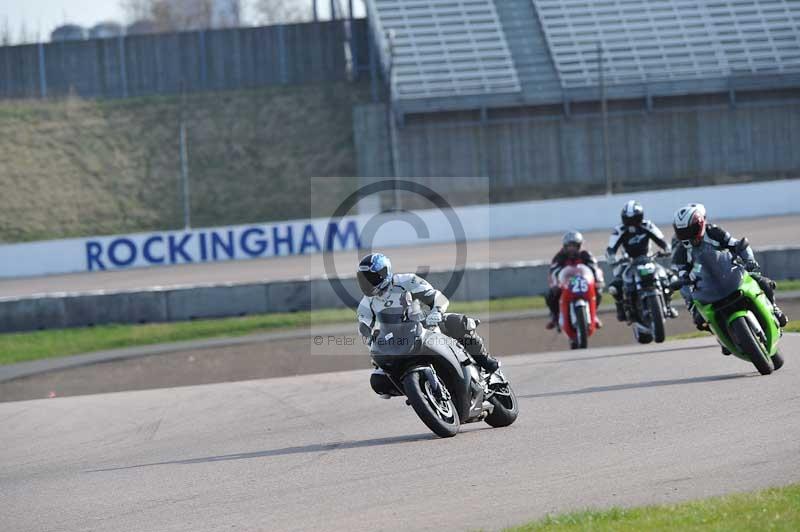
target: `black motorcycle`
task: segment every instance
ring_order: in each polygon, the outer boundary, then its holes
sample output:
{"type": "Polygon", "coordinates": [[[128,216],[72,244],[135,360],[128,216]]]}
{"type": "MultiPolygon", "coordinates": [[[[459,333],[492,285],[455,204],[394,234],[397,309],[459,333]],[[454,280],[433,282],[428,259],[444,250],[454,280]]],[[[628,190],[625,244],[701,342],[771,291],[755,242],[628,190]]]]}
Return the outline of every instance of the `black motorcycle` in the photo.
{"type": "Polygon", "coordinates": [[[375,330],[370,341],[370,354],[377,368],[370,378],[374,391],[392,396],[405,396],[421,420],[439,437],[451,437],[457,434],[461,424],[484,421],[493,427],[510,426],[518,416],[518,402],[511,385],[500,370],[488,375],[476,363],[459,342],[439,332],[437,327],[426,327],[422,321],[424,317],[417,302],[406,301],[402,308],[390,307],[378,313],[375,330]]]}
{"type": "Polygon", "coordinates": [[[654,256],[642,256],[630,261],[623,273],[624,303],[628,321],[632,325],[635,339],[640,343],[645,344],[652,342],[660,343],[665,340],[665,324],[666,318],[677,318],[677,312],[669,303],[672,291],[671,286],[671,276],[664,267],[657,263],[655,258],[666,256],[665,252],[654,256]]]}

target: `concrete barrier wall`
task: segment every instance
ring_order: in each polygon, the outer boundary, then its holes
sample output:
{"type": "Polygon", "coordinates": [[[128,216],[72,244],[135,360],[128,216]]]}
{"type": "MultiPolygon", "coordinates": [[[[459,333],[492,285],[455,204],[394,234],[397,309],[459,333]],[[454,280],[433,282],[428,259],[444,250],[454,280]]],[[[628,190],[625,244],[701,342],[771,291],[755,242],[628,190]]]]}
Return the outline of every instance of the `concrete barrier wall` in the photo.
{"type": "MultiPolygon", "coordinates": [[[[314,279],[253,284],[236,284],[212,286],[199,286],[175,289],[109,293],[68,294],[61,297],[0,298],[0,332],[7,332],[91,326],[113,323],[149,323],[227,317],[345,307],[327,280],[314,279]]],[[[548,263],[532,262],[469,268],[450,299],[458,301],[471,301],[543,294],[547,288],[548,263]]],[[[766,274],[776,280],[800,279],[800,248],[773,247],[759,250],[756,255],[766,274]]],[[[433,285],[443,289],[454,273],[437,271],[426,276],[433,285]]],[[[360,297],[354,278],[345,278],[341,280],[345,289],[356,299],[360,297]]],[[[610,274],[608,264],[601,263],[608,280],[610,274]]]]}
{"type": "MultiPolygon", "coordinates": [[[[375,249],[452,242],[459,237],[446,209],[412,209],[412,212],[363,213],[335,219],[321,218],[245,225],[69,239],[0,245],[0,279],[75,272],[87,272],[234,260],[246,260],[332,251],[361,249],[371,238],[370,228],[378,228],[371,242],[375,249]],[[419,235],[417,222],[421,222],[425,230],[419,235]]],[[[454,207],[453,212],[467,241],[486,240],[563,232],[565,212],[572,228],[583,231],[613,227],[619,222],[619,208],[632,196],[617,194],[535,201],[454,207]]],[[[724,219],[746,218],[800,213],[800,179],[673,189],[637,193],[634,197],[647,206],[648,218],[658,224],[671,225],[674,209],[691,202],[702,202],[717,220],[724,214],[724,219]]],[[[483,180],[479,179],[473,183],[478,190],[483,180]]],[[[434,190],[445,185],[441,182],[434,190]]]]}
{"type": "MultiPolygon", "coordinates": [[[[777,101],[767,94],[740,94],[738,105],[709,105],[708,97],[682,107],[657,105],[650,113],[644,107],[627,110],[612,103],[608,121],[609,173],[613,177],[615,190],[650,189],[655,184],[674,187],[708,183],[718,176],[756,175],[796,175],[800,170],[800,153],[795,148],[795,133],[800,127],[800,105],[795,101],[777,101]]],[[[595,107],[584,110],[577,104],[570,116],[506,110],[453,114],[433,113],[411,117],[397,132],[396,161],[397,175],[412,178],[463,176],[491,176],[493,191],[499,201],[510,195],[517,198],[530,187],[529,196],[536,197],[537,191],[554,187],[562,191],[601,187],[605,184],[602,117],[595,107]]],[[[370,129],[355,130],[357,148],[368,146],[376,152],[390,152],[389,142],[379,146],[379,138],[359,138],[370,134],[370,129]]],[[[359,167],[367,175],[380,175],[381,166],[359,167]]],[[[359,162],[380,163],[380,158],[367,159],[359,153],[359,162]]],[[[361,110],[379,115],[386,112],[376,107],[361,110]]]]}
{"type": "Polygon", "coordinates": [[[286,85],[347,80],[349,74],[344,44],[349,44],[355,74],[368,69],[366,20],[359,19],[351,22],[350,41],[347,37],[346,21],[342,20],[248,28],[239,28],[131,36],[68,42],[56,42],[16,46],[0,46],[0,98],[48,98],[65,96],[73,93],[86,98],[121,98],[170,93],[245,89],[274,85],[286,85]]]}

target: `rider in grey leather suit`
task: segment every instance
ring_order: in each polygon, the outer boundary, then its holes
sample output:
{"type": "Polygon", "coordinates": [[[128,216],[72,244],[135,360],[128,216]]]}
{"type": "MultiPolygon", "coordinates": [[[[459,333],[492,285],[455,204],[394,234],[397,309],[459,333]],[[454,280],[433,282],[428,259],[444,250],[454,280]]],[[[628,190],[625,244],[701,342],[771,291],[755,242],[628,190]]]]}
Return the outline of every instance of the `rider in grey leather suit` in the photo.
{"type": "Polygon", "coordinates": [[[428,310],[425,324],[430,327],[437,326],[442,333],[458,341],[479,365],[489,373],[496,371],[501,365],[487,350],[484,341],[477,333],[478,320],[462,314],[446,312],[449,305],[448,298],[424,279],[414,274],[393,274],[390,260],[384,254],[374,253],[366,256],[360,261],[357,277],[358,283],[364,295],[358,307],[359,334],[366,339],[372,338],[377,312],[381,309],[401,305],[401,299],[408,293],[428,310]]]}

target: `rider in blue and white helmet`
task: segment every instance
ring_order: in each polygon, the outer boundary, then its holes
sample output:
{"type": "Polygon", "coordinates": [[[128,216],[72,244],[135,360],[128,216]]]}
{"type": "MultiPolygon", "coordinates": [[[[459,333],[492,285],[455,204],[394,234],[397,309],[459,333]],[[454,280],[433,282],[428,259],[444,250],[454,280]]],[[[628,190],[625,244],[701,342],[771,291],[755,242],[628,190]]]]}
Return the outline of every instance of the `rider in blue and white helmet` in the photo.
{"type": "Polygon", "coordinates": [[[391,283],[393,274],[391,262],[388,257],[380,253],[375,253],[366,256],[360,261],[357,274],[357,280],[360,288],[366,297],[374,297],[385,291],[391,283]]]}
{"type": "Polygon", "coordinates": [[[358,284],[364,296],[361,301],[358,308],[359,333],[366,338],[371,338],[376,319],[376,310],[394,306],[401,306],[401,299],[408,293],[423,306],[427,313],[425,321],[427,326],[438,326],[441,332],[458,341],[481,367],[490,373],[497,370],[501,364],[486,350],[484,341],[477,333],[478,320],[459,314],[446,312],[449,305],[448,298],[424,279],[412,273],[402,274],[393,274],[391,262],[388,257],[381,253],[372,253],[361,258],[356,275],[358,284]]]}

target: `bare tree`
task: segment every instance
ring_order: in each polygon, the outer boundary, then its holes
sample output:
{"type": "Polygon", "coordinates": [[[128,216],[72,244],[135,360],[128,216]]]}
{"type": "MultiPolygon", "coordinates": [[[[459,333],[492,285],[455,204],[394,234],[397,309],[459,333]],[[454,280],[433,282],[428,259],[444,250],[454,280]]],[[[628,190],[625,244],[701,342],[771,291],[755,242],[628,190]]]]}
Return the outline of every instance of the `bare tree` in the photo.
{"type": "Polygon", "coordinates": [[[9,21],[7,17],[5,17],[2,27],[0,27],[0,45],[5,46],[11,45],[13,41],[12,32],[10,26],[9,21]]]}
{"type": "Polygon", "coordinates": [[[255,0],[254,7],[259,24],[275,24],[297,22],[305,21],[309,20],[311,11],[311,0],[255,0]]]}
{"type": "Polygon", "coordinates": [[[152,15],[153,0],[120,0],[120,6],[125,14],[128,23],[134,23],[138,21],[149,19],[152,15]]]}
{"type": "Polygon", "coordinates": [[[151,20],[158,31],[179,31],[234,26],[239,24],[239,0],[121,0],[121,5],[129,21],[151,20]]]}
{"type": "Polygon", "coordinates": [[[28,43],[33,42],[33,38],[31,33],[26,23],[23,21],[20,27],[18,42],[20,44],[24,44],[28,43]]]}

